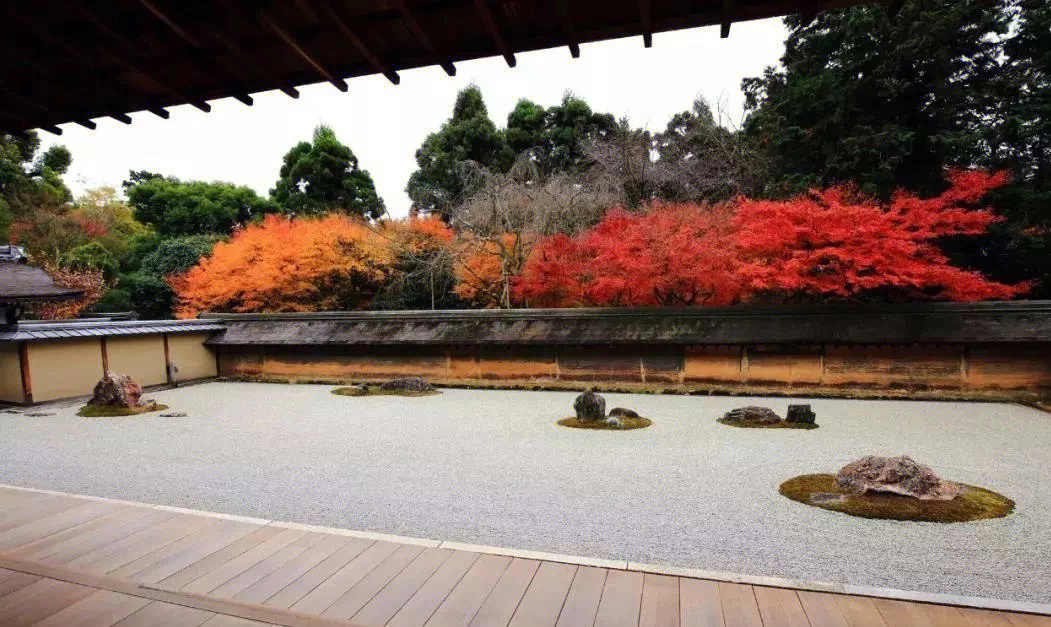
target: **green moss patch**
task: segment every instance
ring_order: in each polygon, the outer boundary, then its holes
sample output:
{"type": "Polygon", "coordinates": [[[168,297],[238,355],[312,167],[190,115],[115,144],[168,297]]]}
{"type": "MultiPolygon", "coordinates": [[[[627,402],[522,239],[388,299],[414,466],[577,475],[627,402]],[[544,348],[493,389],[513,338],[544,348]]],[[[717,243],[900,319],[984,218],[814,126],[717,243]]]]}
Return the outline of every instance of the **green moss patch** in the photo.
{"type": "Polygon", "coordinates": [[[364,389],[354,386],[333,389],[331,393],[342,396],[394,396],[411,397],[430,396],[440,394],[440,390],[418,391],[394,390],[389,391],[383,390],[377,386],[370,386],[364,389]]]}
{"type": "Polygon", "coordinates": [[[168,406],[161,404],[151,404],[142,406],[129,408],[125,407],[116,407],[101,405],[86,405],[76,412],[78,416],[91,418],[100,417],[117,417],[138,415],[168,409],[168,406]]]}
{"type": "Polygon", "coordinates": [[[1005,517],[1014,510],[1015,502],[1000,494],[978,487],[957,482],[961,492],[951,501],[922,500],[902,495],[872,493],[859,495],[838,485],[833,474],[810,474],[793,477],[780,485],[779,492],[790,499],[807,505],[864,518],[913,521],[951,523],[1005,517]]]}
{"type": "Polygon", "coordinates": [[[785,429],[803,429],[807,430],[816,429],[820,426],[813,423],[805,423],[789,422],[783,420],[775,423],[735,419],[723,417],[716,420],[720,423],[731,426],[743,428],[785,429]]]}
{"type": "Polygon", "coordinates": [[[636,418],[624,417],[620,418],[622,425],[619,427],[614,427],[607,424],[603,421],[582,421],[575,417],[569,417],[558,420],[559,425],[572,428],[585,429],[615,431],[623,431],[644,428],[651,425],[652,421],[646,418],[640,417],[636,418]]]}

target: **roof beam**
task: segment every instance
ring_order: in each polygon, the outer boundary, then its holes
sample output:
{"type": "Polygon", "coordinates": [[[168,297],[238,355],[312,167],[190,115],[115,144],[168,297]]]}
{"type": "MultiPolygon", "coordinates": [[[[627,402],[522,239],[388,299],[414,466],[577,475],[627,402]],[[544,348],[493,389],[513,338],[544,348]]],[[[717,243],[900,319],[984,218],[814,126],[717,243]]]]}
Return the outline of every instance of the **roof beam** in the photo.
{"type": "Polygon", "coordinates": [[[649,48],[652,46],[652,36],[653,32],[652,21],[652,11],[651,0],[639,0],[640,24],[644,43],[644,47],[649,48]]]}
{"type": "Polygon", "coordinates": [[[79,120],[75,122],[77,124],[81,126],[90,130],[94,130],[97,128],[97,124],[93,121],[89,119],[84,120],[79,120]]]}
{"type": "Polygon", "coordinates": [[[150,111],[149,112],[163,119],[170,119],[170,113],[168,110],[161,107],[154,107],[147,110],[150,111]]]}
{"type": "MultiPolygon", "coordinates": [[[[149,72],[130,61],[125,57],[107,49],[106,54],[112,62],[144,77],[174,97],[187,103],[206,113],[211,111],[211,106],[205,101],[190,97],[149,72]]],[[[123,38],[105,23],[102,19],[80,3],[74,3],[75,9],[83,18],[94,25],[100,31],[127,50],[131,47],[123,38]]]]}
{"type": "Polygon", "coordinates": [[[722,0],[721,16],[720,37],[724,39],[729,36],[734,10],[734,0],[722,0]]]}
{"type": "Polygon", "coordinates": [[[473,0],[474,6],[497,49],[504,58],[510,68],[516,67],[516,60],[501,26],[497,23],[497,19],[491,8],[488,4],[486,0],[473,0]]]}
{"type": "MultiPolygon", "coordinates": [[[[194,49],[201,49],[203,47],[199,40],[192,35],[189,30],[181,25],[169,15],[163,11],[151,0],[139,0],[141,5],[163,23],[182,40],[194,49]]],[[[253,99],[247,93],[233,94],[234,98],[249,106],[253,105],[253,99]]],[[[238,79],[229,72],[223,72],[224,75],[234,83],[238,82],[238,79]]],[[[205,74],[215,70],[212,68],[200,68],[205,74]]]]}
{"type": "Polygon", "coordinates": [[[294,36],[283,28],[266,12],[261,10],[257,14],[258,19],[302,59],[312,66],[319,75],[344,93],[348,90],[348,85],[344,79],[338,77],[304,48],[302,43],[297,40],[294,36]]]}
{"type": "Polygon", "coordinates": [[[337,27],[343,35],[361,54],[376,72],[384,75],[394,85],[400,84],[400,76],[386,63],[377,56],[361,38],[355,30],[350,26],[349,21],[343,18],[329,0],[321,0],[320,9],[324,16],[337,27]]]}
{"type": "Polygon", "coordinates": [[[132,118],[128,114],[124,113],[113,114],[113,115],[109,116],[118,121],[125,124],[130,125],[132,122],[132,118]]]}
{"type": "Polygon", "coordinates": [[[556,8],[562,31],[567,40],[567,44],[572,58],[579,58],[580,54],[580,50],[571,18],[570,18],[567,0],[556,0],[556,8]]]}
{"type": "MultiPolygon", "coordinates": [[[[269,67],[253,58],[248,52],[237,43],[222,33],[215,27],[209,25],[205,27],[206,33],[221,44],[231,53],[241,59],[243,63],[250,66],[274,82],[282,82],[282,79],[272,70],[269,67]]],[[[278,89],[293,99],[299,98],[299,92],[293,85],[286,85],[278,88],[278,89]]]]}
{"type": "MultiPolygon", "coordinates": [[[[433,55],[438,56],[438,52],[427,34],[422,28],[413,12],[409,9],[404,0],[391,0],[408,29],[422,46],[433,55]]],[[[456,69],[451,60],[445,55],[441,55],[447,58],[439,63],[440,67],[450,76],[456,76],[456,69]]]]}

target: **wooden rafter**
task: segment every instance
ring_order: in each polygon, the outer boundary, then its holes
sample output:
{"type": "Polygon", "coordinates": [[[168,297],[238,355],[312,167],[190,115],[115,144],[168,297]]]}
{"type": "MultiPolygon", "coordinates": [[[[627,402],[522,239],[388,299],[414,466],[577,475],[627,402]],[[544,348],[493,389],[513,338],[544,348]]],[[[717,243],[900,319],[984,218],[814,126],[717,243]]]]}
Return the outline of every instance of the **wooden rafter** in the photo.
{"type": "Polygon", "coordinates": [[[569,48],[572,58],[578,58],[580,55],[580,50],[572,20],[570,14],[567,0],[556,0],[556,7],[561,29],[567,41],[567,47],[569,48]]]}
{"type": "Polygon", "coordinates": [[[510,68],[516,67],[516,60],[503,29],[497,21],[497,18],[486,0],[473,0],[476,11],[494,43],[497,49],[504,58],[510,68]]]}
{"type": "Polygon", "coordinates": [[[652,11],[651,0],[639,0],[639,4],[640,24],[644,43],[644,47],[648,48],[652,46],[652,36],[653,32],[652,19],[652,11]]]}
{"type": "Polygon", "coordinates": [[[261,23],[272,32],[303,60],[307,62],[320,76],[344,93],[349,89],[345,80],[336,76],[333,71],[328,68],[313,55],[307,51],[302,43],[291,33],[284,28],[266,11],[259,11],[257,16],[261,23]]]}
{"type": "MultiPolygon", "coordinates": [[[[115,52],[111,49],[107,48],[104,55],[114,64],[123,67],[127,70],[142,76],[172,96],[197,108],[206,113],[211,111],[211,106],[201,99],[193,98],[170,85],[149,71],[128,59],[126,55],[115,52]]],[[[76,11],[88,22],[94,25],[97,30],[105,35],[127,51],[131,47],[118,32],[114,30],[102,19],[81,3],[72,3],[76,11]]]]}
{"type": "Polygon", "coordinates": [[[328,0],[320,0],[319,4],[321,13],[326,19],[334,24],[341,33],[361,54],[375,71],[382,74],[392,83],[396,85],[400,84],[400,76],[388,64],[378,57],[351,26],[350,21],[340,14],[337,8],[328,0]]]}
{"type": "MultiPolygon", "coordinates": [[[[148,110],[148,111],[153,114],[163,119],[170,119],[170,112],[166,109],[159,107],[155,107],[148,110]]],[[[130,117],[129,120],[127,123],[130,123],[130,117]]]]}
{"type": "Polygon", "coordinates": [[[731,24],[733,19],[734,5],[734,0],[722,0],[721,14],[720,37],[725,39],[729,36],[731,24]]]}
{"type": "MultiPolygon", "coordinates": [[[[257,72],[262,74],[271,80],[277,82],[281,81],[280,77],[264,63],[253,58],[243,47],[214,27],[210,26],[203,27],[207,34],[226,48],[232,54],[242,60],[243,63],[254,68],[257,72]]],[[[294,99],[299,98],[299,91],[292,85],[284,84],[277,89],[294,99]]]]}
{"type": "MultiPolygon", "coordinates": [[[[180,24],[167,13],[160,9],[153,0],[139,0],[141,5],[163,23],[184,42],[194,49],[199,49],[203,47],[199,40],[191,34],[187,28],[180,24]]],[[[255,102],[243,89],[232,96],[249,107],[255,102]]],[[[239,80],[227,71],[222,74],[235,85],[239,80]]],[[[200,68],[204,71],[214,71],[214,68],[200,68]]]]}
{"type": "MultiPolygon", "coordinates": [[[[391,0],[391,1],[408,29],[422,46],[430,53],[434,56],[440,56],[432,41],[420,25],[415,15],[406,4],[404,0],[391,0]]],[[[456,69],[451,60],[447,57],[438,63],[449,76],[455,76],[456,69]]]]}

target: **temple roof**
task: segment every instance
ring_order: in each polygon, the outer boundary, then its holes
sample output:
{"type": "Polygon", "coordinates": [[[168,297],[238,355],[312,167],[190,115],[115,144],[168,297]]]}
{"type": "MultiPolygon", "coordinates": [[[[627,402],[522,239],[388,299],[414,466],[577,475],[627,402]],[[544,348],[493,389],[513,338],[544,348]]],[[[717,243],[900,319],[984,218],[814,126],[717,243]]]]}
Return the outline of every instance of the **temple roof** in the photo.
{"type": "Polygon", "coordinates": [[[30,301],[53,300],[63,300],[73,298],[80,294],[80,290],[60,287],[54,284],[50,276],[43,270],[18,261],[0,261],[0,304],[10,304],[30,301]]]}

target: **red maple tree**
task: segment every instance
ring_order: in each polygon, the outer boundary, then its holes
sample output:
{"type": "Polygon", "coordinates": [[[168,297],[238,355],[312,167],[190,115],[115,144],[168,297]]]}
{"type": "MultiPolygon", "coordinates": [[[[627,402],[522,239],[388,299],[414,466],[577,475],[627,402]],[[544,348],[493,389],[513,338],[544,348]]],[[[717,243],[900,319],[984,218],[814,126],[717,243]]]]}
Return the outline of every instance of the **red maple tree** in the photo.
{"type": "Polygon", "coordinates": [[[989,210],[973,208],[987,192],[1008,182],[1007,174],[978,171],[949,172],[950,188],[936,197],[924,199],[900,191],[886,204],[864,196],[847,186],[828,188],[783,201],[739,199],[718,207],[694,205],[657,205],[647,214],[631,214],[619,209],[610,211],[596,228],[575,237],[556,235],[539,242],[515,282],[514,294],[519,302],[540,307],[722,305],[765,297],[853,298],[877,292],[909,298],[966,301],[1011,298],[1027,291],[1029,284],[1007,285],[990,281],[979,273],[952,266],[936,244],[938,237],[980,234],[999,218],[989,210]]]}

